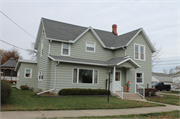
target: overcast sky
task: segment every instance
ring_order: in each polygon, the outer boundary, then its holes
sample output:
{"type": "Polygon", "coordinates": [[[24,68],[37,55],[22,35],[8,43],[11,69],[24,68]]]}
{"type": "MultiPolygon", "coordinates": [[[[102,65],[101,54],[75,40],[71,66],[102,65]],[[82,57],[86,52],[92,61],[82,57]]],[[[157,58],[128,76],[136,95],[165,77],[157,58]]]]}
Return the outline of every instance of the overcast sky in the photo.
{"type": "MultiPolygon", "coordinates": [[[[157,65],[153,68],[153,71],[158,72],[162,72],[163,69],[167,69],[172,68],[180,64],[180,51],[179,26],[180,2],[179,0],[153,1],[140,1],[136,0],[126,1],[112,1],[108,0],[104,1],[72,1],[42,0],[33,0],[29,1],[23,0],[0,0],[0,10],[4,13],[29,33],[36,38],[39,25],[41,17],[68,23],[87,27],[90,26],[94,28],[108,31],[112,31],[112,24],[117,24],[117,28],[118,34],[121,34],[142,27],[152,42],[152,43],[156,43],[157,48],[162,48],[161,52],[161,56],[159,57],[162,62],[157,65]]],[[[0,12],[0,29],[0,39],[25,49],[31,49],[31,43],[36,41],[33,38],[19,28],[13,23],[3,15],[0,12]]],[[[13,47],[2,42],[0,42],[0,48],[7,50],[12,49],[13,47]]],[[[29,59],[31,58],[26,51],[20,50],[19,51],[23,59],[29,59]]]]}

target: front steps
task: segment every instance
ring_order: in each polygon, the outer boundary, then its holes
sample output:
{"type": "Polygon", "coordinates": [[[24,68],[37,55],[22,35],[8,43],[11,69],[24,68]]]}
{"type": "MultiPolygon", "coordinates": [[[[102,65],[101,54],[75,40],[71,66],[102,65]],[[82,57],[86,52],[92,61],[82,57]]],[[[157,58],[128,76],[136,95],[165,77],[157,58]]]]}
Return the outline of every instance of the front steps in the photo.
{"type": "MultiPolygon", "coordinates": [[[[138,99],[142,99],[143,98],[136,93],[127,92],[123,92],[123,99],[127,99],[131,100],[136,99],[134,100],[138,99]]],[[[122,98],[118,96],[120,95],[115,94],[117,93],[121,95],[121,92],[120,91],[116,91],[116,93],[114,93],[114,97],[115,96],[119,98],[122,98]]]]}

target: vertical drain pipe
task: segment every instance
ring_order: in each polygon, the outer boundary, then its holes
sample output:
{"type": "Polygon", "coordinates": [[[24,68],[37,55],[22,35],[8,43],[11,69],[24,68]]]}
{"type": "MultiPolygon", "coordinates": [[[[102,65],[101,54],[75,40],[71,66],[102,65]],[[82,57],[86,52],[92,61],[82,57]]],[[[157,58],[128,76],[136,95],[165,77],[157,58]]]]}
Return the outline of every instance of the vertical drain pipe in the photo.
{"type": "Polygon", "coordinates": [[[60,61],[58,61],[58,62],[55,66],[55,75],[54,88],[55,91],[56,87],[56,83],[57,77],[56,76],[57,72],[56,74],[57,70],[57,66],[59,65],[60,61]]]}
{"type": "Polygon", "coordinates": [[[125,57],[126,55],[126,51],[125,47],[122,47],[122,48],[125,52],[125,57]]]}

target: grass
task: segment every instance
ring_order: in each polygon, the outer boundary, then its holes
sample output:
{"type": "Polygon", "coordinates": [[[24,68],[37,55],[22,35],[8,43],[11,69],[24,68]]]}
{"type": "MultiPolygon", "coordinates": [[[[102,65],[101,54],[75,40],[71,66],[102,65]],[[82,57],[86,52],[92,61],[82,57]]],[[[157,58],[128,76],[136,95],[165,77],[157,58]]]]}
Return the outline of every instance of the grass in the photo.
{"type": "Polygon", "coordinates": [[[44,110],[73,110],[92,109],[122,109],[129,108],[146,107],[159,106],[163,106],[165,105],[161,105],[152,103],[138,101],[128,100],[122,100],[115,97],[110,97],[110,101],[111,102],[107,103],[107,97],[77,97],[79,96],[71,97],[56,98],[50,97],[41,97],[36,95],[36,93],[31,92],[33,91],[25,90],[19,90],[15,88],[12,88],[12,92],[10,97],[9,100],[6,101],[6,104],[1,105],[1,110],[4,111],[25,111],[44,110]]]}
{"type": "Polygon", "coordinates": [[[179,102],[180,100],[179,99],[180,97],[172,95],[163,95],[163,97],[161,98],[146,98],[146,100],[151,101],[153,101],[163,103],[175,105],[179,106],[179,102]]]}
{"type": "MultiPolygon", "coordinates": [[[[140,114],[123,115],[108,116],[92,116],[86,117],[88,116],[80,117],[68,117],[72,119],[73,118],[149,118],[147,119],[152,118],[179,118],[179,112],[178,110],[176,111],[164,112],[154,113],[140,114]]],[[[55,118],[50,118],[53,119],[63,119],[63,118],[53,117],[55,118]]],[[[48,119],[46,118],[36,118],[39,119],[48,119]]],[[[67,117],[63,117],[65,118],[67,117]]]]}
{"type": "Polygon", "coordinates": [[[175,94],[180,94],[180,92],[178,91],[173,91],[169,92],[162,92],[160,93],[164,93],[175,94]]]}

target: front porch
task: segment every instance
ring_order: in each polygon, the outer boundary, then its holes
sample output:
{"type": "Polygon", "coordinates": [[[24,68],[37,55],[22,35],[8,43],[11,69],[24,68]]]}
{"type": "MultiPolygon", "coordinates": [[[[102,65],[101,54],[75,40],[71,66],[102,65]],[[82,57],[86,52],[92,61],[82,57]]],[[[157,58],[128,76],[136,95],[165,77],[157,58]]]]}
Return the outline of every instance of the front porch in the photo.
{"type": "MultiPolygon", "coordinates": [[[[137,68],[140,68],[140,66],[134,61],[130,58],[129,58],[122,60],[112,67],[111,66],[112,72],[112,77],[110,85],[110,91],[116,95],[117,95],[123,99],[124,96],[127,97],[131,95],[132,97],[141,98],[141,99],[144,98],[143,94],[142,94],[138,92],[137,94],[137,86],[141,86],[138,84],[137,83],[137,76],[136,78],[137,72],[137,68]],[[127,89],[129,86],[129,90],[127,89]],[[140,94],[141,97],[139,97],[140,94]],[[128,86],[127,84],[128,82],[128,86]],[[139,95],[137,95],[138,93],[139,95]]],[[[139,87],[142,88],[144,87],[139,87]]]]}

